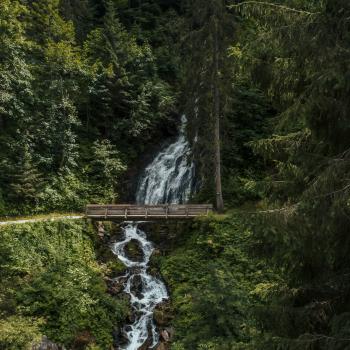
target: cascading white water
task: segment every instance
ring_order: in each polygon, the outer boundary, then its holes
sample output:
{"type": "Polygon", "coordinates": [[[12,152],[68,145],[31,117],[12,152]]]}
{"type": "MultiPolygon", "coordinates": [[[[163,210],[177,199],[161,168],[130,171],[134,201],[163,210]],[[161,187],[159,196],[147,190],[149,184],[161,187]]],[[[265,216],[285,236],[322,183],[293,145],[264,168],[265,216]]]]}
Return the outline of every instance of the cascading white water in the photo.
{"type": "Polygon", "coordinates": [[[148,241],[145,233],[138,228],[138,223],[126,223],[123,229],[124,233],[124,240],[115,244],[113,250],[118,257],[129,269],[128,275],[120,277],[126,280],[124,287],[124,291],[131,297],[130,301],[136,317],[135,322],[126,329],[126,335],[129,343],[124,350],[136,350],[145,343],[150,336],[149,331],[151,327],[152,342],[151,348],[157,345],[159,339],[153,319],[153,312],[156,306],[168,298],[168,294],[165,286],[163,282],[155,277],[150,275],[147,271],[149,260],[153,251],[153,245],[148,241]],[[143,261],[137,262],[130,259],[125,252],[125,246],[132,240],[137,241],[143,253],[143,261]],[[133,287],[138,278],[141,288],[140,292],[133,287]]]}
{"type": "MultiPolygon", "coordinates": [[[[139,223],[135,223],[125,223],[123,228],[124,236],[123,241],[114,244],[113,251],[129,270],[126,276],[120,278],[125,280],[124,290],[130,297],[131,304],[134,310],[135,318],[134,323],[126,328],[125,332],[129,342],[123,350],[138,350],[151,337],[152,343],[149,348],[155,347],[160,339],[153,319],[153,312],[157,305],[168,299],[168,294],[164,282],[148,273],[148,264],[154,248],[151,242],[147,241],[147,236],[139,227],[139,223]],[[143,258],[142,262],[130,260],[125,251],[126,245],[132,241],[137,241],[143,253],[143,258]],[[134,288],[136,284],[141,285],[141,290],[134,288]]],[[[176,141],[160,152],[145,170],[139,183],[135,198],[139,204],[157,204],[164,203],[173,204],[186,202],[191,192],[194,173],[194,164],[187,159],[190,153],[190,148],[185,136],[186,119],[183,115],[180,133],[176,141]]]]}
{"type": "Polygon", "coordinates": [[[137,203],[142,204],[153,204],[170,203],[174,204],[185,203],[188,199],[191,193],[193,183],[194,171],[194,163],[189,159],[190,153],[190,147],[185,135],[186,121],[186,117],[183,115],[179,138],[175,142],[167,147],[157,155],[153,161],[146,168],[140,181],[136,196],[137,203]]]}

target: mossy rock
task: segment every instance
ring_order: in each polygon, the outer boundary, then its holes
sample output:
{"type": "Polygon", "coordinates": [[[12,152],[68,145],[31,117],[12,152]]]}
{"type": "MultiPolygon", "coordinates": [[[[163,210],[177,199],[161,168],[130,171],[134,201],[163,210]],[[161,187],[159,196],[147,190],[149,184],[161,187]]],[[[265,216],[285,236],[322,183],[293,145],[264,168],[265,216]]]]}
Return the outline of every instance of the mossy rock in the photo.
{"type": "Polygon", "coordinates": [[[150,260],[149,265],[150,273],[155,276],[158,275],[159,275],[160,264],[162,256],[162,252],[158,249],[155,249],[152,254],[150,260]]]}
{"type": "Polygon", "coordinates": [[[126,274],[127,267],[115,256],[114,255],[114,260],[111,260],[107,262],[108,271],[109,271],[108,275],[109,277],[114,278],[124,274],[125,272],[126,274]]]}
{"type": "Polygon", "coordinates": [[[157,326],[162,327],[164,327],[169,326],[174,316],[172,307],[170,303],[171,302],[164,302],[155,308],[153,317],[155,322],[157,326]]]}
{"type": "Polygon", "coordinates": [[[139,262],[143,261],[144,257],[144,254],[139,242],[136,240],[132,239],[131,241],[127,243],[124,249],[125,249],[125,252],[128,258],[134,261],[138,261],[139,262]]]}

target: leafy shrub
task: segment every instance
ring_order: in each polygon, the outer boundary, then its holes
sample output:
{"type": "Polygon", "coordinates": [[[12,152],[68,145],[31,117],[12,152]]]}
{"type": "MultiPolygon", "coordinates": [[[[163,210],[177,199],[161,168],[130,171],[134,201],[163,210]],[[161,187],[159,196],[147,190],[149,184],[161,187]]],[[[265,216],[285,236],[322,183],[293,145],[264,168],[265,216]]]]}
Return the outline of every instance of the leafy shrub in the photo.
{"type": "Polygon", "coordinates": [[[0,320],[0,348],[8,350],[32,350],[32,345],[41,340],[41,336],[40,327],[44,321],[28,317],[18,316],[14,315],[4,319],[0,320]]]}
{"type": "Polygon", "coordinates": [[[0,315],[6,316],[5,320],[0,325],[0,344],[16,336],[15,328],[24,329],[23,333],[13,349],[26,349],[31,343],[32,339],[31,335],[43,334],[53,341],[69,346],[86,341],[103,349],[108,349],[113,343],[112,332],[115,326],[122,321],[128,310],[126,301],[113,298],[106,293],[107,289],[103,276],[103,269],[96,261],[90,226],[81,221],[73,222],[63,221],[20,225],[1,228],[0,245],[0,269],[2,276],[2,284],[0,288],[0,315]],[[32,318],[32,327],[27,326],[32,318]],[[43,322],[36,321],[43,319],[43,322]]]}

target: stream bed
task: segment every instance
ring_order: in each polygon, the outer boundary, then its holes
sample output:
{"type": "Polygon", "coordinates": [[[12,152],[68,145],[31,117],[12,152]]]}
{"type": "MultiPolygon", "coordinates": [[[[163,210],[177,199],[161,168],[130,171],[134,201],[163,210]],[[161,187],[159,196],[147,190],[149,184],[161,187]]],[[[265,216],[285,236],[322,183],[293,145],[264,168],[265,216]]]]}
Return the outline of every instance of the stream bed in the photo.
{"type": "MultiPolygon", "coordinates": [[[[145,232],[141,230],[139,222],[126,222],[122,224],[123,236],[122,240],[113,244],[112,250],[127,268],[127,274],[118,278],[123,282],[124,292],[129,296],[134,316],[134,322],[130,325],[126,325],[123,332],[128,341],[127,345],[120,349],[124,350],[154,349],[159,342],[159,333],[153,319],[153,314],[156,307],[166,301],[169,297],[165,284],[158,278],[148,273],[150,259],[154,249],[153,244],[149,241],[145,232]],[[131,242],[136,242],[142,251],[142,259],[133,259],[127,253],[126,247],[131,242]]],[[[186,117],[182,116],[179,136],[174,142],[161,150],[143,172],[135,196],[138,204],[177,204],[186,203],[192,191],[194,182],[194,165],[191,159],[190,147],[185,135],[186,123],[186,117]]]]}

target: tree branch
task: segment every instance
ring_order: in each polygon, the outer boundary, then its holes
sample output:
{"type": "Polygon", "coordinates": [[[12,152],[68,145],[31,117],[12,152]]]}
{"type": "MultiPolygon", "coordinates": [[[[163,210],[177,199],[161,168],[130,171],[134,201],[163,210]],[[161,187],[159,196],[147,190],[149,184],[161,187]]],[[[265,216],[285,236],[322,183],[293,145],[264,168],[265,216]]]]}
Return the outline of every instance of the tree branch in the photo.
{"type": "Polygon", "coordinates": [[[305,15],[315,15],[321,13],[319,12],[311,12],[303,10],[300,10],[292,8],[282,5],[266,2],[256,1],[250,0],[252,1],[245,1],[241,3],[233,5],[230,5],[229,8],[238,8],[247,5],[260,5],[272,7],[277,9],[281,9],[283,10],[292,12],[305,15]]]}

